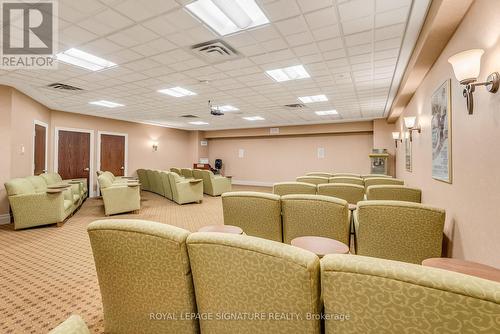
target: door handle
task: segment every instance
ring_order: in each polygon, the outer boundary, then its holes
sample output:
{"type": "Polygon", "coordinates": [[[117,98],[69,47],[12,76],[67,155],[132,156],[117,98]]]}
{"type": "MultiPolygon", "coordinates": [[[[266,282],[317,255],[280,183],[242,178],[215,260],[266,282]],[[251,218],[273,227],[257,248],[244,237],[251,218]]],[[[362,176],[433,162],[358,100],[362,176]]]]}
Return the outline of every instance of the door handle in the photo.
{"type": "Polygon", "coordinates": [[[120,169],[123,170],[124,170],[124,169],[123,165],[120,169]]]}
{"type": "Polygon", "coordinates": [[[88,171],[91,170],[87,167],[88,168],[84,168],[84,171],[88,171]]]}

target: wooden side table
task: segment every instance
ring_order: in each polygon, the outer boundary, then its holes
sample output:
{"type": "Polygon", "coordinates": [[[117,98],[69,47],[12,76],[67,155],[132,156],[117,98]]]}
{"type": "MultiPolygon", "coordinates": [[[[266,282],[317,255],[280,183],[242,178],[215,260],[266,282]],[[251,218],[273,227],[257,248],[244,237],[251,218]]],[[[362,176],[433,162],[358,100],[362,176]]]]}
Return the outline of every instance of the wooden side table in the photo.
{"type": "Polygon", "coordinates": [[[314,236],[303,236],[295,238],[291,241],[291,245],[297,247],[313,252],[321,258],[325,255],[330,254],[346,254],[350,252],[348,246],[341,242],[334,239],[322,237],[314,236]]]}
{"type": "Polygon", "coordinates": [[[206,225],[208,226],[204,226],[199,229],[198,228],[198,232],[217,232],[221,233],[238,234],[240,235],[243,234],[243,230],[239,227],[231,225],[206,225]]]}
{"type": "Polygon", "coordinates": [[[469,275],[474,276],[493,281],[500,282],[500,269],[495,268],[490,266],[474,262],[451,258],[428,258],[430,259],[425,259],[422,263],[423,266],[433,267],[456,272],[469,275]]]}

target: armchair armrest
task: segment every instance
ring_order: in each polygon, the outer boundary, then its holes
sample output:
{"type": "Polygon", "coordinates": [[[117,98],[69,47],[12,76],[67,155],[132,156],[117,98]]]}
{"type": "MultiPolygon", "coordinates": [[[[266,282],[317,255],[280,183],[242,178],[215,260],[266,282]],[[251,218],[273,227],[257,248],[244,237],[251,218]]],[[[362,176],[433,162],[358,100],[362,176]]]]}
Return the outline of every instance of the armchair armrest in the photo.
{"type": "Polygon", "coordinates": [[[193,179],[189,180],[189,184],[190,183],[194,184],[199,183],[204,181],[201,179],[193,179]]]}

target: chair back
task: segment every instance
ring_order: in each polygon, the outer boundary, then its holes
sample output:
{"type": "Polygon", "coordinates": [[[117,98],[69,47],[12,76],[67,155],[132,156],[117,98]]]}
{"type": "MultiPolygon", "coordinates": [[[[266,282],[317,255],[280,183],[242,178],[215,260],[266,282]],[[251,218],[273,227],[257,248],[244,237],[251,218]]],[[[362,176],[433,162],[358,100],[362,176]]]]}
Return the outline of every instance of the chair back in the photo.
{"type": "Polygon", "coordinates": [[[39,175],[44,179],[48,186],[49,185],[50,185],[62,182],[62,180],[61,176],[57,173],[44,173],[39,175]]]}
{"type": "Polygon", "coordinates": [[[193,170],[189,168],[181,168],[181,175],[186,178],[193,178],[193,170]]]}
{"type": "Polygon", "coordinates": [[[253,192],[227,192],[222,194],[222,199],[224,222],[225,225],[232,225],[240,227],[247,235],[259,237],[280,242],[282,242],[281,207],[280,196],[272,194],[253,192]]]}
{"type": "Polygon", "coordinates": [[[317,185],[320,184],[329,183],[329,179],[328,177],[312,176],[302,176],[296,178],[296,182],[301,182],[313,184],[317,185]]]}
{"type": "Polygon", "coordinates": [[[164,196],[170,200],[173,200],[173,195],[172,186],[170,182],[170,178],[169,175],[173,173],[171,172],[165,171],[161,171],[160,173],[161,181],[163,188],[164,196]]]}
{"type": "Polygon", "coordinates": [[[332,173],[324,172],[309,172],[304,175],[309,176],[316,176],[325,177],[329,178],[334,176],[333,175],[332,173]]]}
{"type": "Polygon", "coordinates": [[[440,209],[416,203],[396,201],[364,201],[359,203],[356,213],[356,228],[357,254],[419,264],[426,258],[441,257],[445,211],[440,209]]]}
{"type": "Polygon", "coordinates": [[[329,183],[335,183],[352,184],[357,185],[364,186],[364,181],[363,179],[359,177],[341,176],[334,176],[336,177],[329,178],[329,183]]]}
{"type": "Polygon", "coordinates": [[[342,199],[318,195],[287,195],[281,197],[282,209],[283,231],[283,242],[290,245],[292,239],[302,236],[317,236],[335,239],[348,245],[350,232],[348,202],[342,199]]]}
{"type": "Polygon", "coordinates": [[[281,196],[291,194],[309,194],[314,195],[317,191],[316,185],[310,183],[298,182],[283,182],[281,183],[275,183],[273,186],[273,194],[279,195],[281,196]]]}
{"type": "Polygon", "coordinates": [[[351,204],[356,204],[360,201],[364,200],[364,195],[365,191],[363,186],[359,185],[352,184],[336,183],[330,183],[328,184],[324,184],[318,185],[318,195],[329,196],[339,198],[344,200],[351,204]]]}
{"type": "Polygon", "coordinates": [[[403,180],[386,177],[376,177],[372,178],[366,178],[364,179],[365,191],[369,186],[378,185],[404,185],[404,181],[403,180]]]}
{"type": "Polygon", "coordinates": [[[34,194],[37,192],[35,187],[28,179],[24,178],[15,178],[5,182],[5,184],[4,185],[8,196],[12,196],[30,194],[34,194]]]}
{"type": "Polygon", "coordinates": [[[44,179],[40,176],[29,176],[25,178],[34,186],[35,190],[35,192],[39,193],[48,191],[47,190],[47,186],[48,186],[44,179]]]}
{"type": "Polygon", "coordinates": [[[196,179],[202,179],[203,181],[203,188],[204,193],[212,193],[213,191],[213,182],[212,184],[213,173],[210,171],[206,170],[194,169],[193,172],[193,177],[196,179]]]}
{"type": "Polygon", "coordinates": [[[321,258],[321,283],[325,314],[350,315],[346,322],[341,319],[326,319],[325,324],[325,333],[403,333],[406,329],[414,333],[442,333],[452,329],[458,333],[497,333],[500,311],[500,283],[441,269],[368,257],[348,255],[332,254],[321,258]],[[456,315],[450,317],[450,312],[456,315]]]}
{"type": "Polygon", "coordinates": [[[352,173],[334,173],[333,177],[355,177],[360,178],[361,176],[360,174],[352,173]]]}
{"type": "Polygon", "coordinates": [[[277,321],[272,319],[262,320],[249,317],[231,320],[223,319],[200,319],[201,333],[233,334],[238,333],[289,333],[320,334],[320,322],[317,317],[309,321],[305,315],[310,314],[317,315],[320,311],[319,258],[311,252],[277,242],[249,236],[218,233],[197,232],[190,235],[187,242],[195,289],[197,306],[199,314],[213,314],[224,312],[230,314],[267,314],[279,312],[281,314],[297,314],[301,316],[285,321],[277,321]]]}
{"type": "Polygon", "coordinates": [[[152,185],[151,184],[154,193],[159,194],[157,195],[165,196],[162,178],[161,175],[161,171],[157,170],[153,170],[152,172],[152,176],[154,181],[152,185]]]}
{"type": "Polygon", "coordinates": [[[365,179],[370,178],[382,178],[380,177],[387,178],[394,178],[390,175],[382,174],[363,174],[362,173],[361,178],[365,179]]]}
{"type": "Polygon", "coordinates": [[[198,333],[198,322],[194,320],[170,321],[151,320],[151,314],[156,313],[185,314],[196,312],[196,305],[186,243],[189,232],[173,226],[149,221],[135,220],[119,220],[112,219],[92,222],[88,228],[102,298],[105,332],[130,334],[143,333],[198,333]]]}
{"type": "Polygon", "coordinates": [[[147,173],[145,169],[138,169],[137,172],[138,177],[141,184],[141,188],[142,190],[151,191],[150,188],[149,180],[147,176],[147,173]]]}
{"type": "Polygon", "coordinates": [[[180,168],[173,167],[169,169],[171,170],[169,171],[176,173],[180,176],[182,176],[182,173],[180,168]]]}
{"type": "Polygon", "coordinates": [[[405,201],[410,202],[421,203],[421,189],[407,187],[400,185],[372,185],[367,188],[366,194],[368,200],[386,200],[405,201]]]}

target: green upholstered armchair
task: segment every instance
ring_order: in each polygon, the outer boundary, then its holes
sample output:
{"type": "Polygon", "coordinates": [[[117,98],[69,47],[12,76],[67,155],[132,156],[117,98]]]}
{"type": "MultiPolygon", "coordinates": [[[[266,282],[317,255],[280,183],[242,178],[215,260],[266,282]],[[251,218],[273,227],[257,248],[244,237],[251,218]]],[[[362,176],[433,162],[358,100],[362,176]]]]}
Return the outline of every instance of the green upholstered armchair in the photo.
{"type": "Polygon", "coordinates": [[[281,197],[283,226],[283,242],[290,244],[292,239],[302,236],[317,236],[335,239],[348,245],[349,241],[350,228],[348,204],[345,200],[327,196],[315,195],[286,195],[281,197]]]}
{"type": "Polygon", "coordinates": [[[219,175],[214,175],[213,172],[206,170],[202,170],[194,169],[193,172],[194,178],[203,180],[203,189],[204,193],[213,196],[218,196],[225,192],[231,192],[231,178],[224,177],[219,175]]]}
{"type": "Polygon", "coordinates": [[[169,172],[168,176],[172,192],[172,199],[178,204],[192,203],[193,202],[201,203],[203,199],[203,181],[200,179],[186,179],[179,176],[175,173],[169,172]]]}
{"type": "Polygon", "coordinates": [[[304,175],[309,176],[316,176],[325,177],[329,178],[334,176],[333,175],[332,173],[324,172],[309,172],[304,175]]]}
{"type": "Polygon", "coordinates": [[[327,334],[345,333],[385,333],[389,334],[412,333],[498,333],[500,318],[500,283],[440,269],[393,261],[360,256],[335,254],[326,256],[321,259],[321,284],[325,315],[347,315],[350,319],[342,321],[340,317],[324,321],[327,334]]]}
{"type": "Polygon", "coordinates": [[[154,176],[153,170],[147,169],[146,170],[146,174],[147,180],[148,178],[150,192],[155,192],[155,188],[157,190],[154,185],[156,181],[155,174],[154,176]]]}
{"type": "Polygon", "coordinates": [[[360,178],[361,176],[360,174],[350,173],[335,173],[334,172],[333,177],[355,177],[360,178]]]}
{"type": "Polygon", "coordinates": [[[164,188],[162,179],[161,175],[161,171],[157,170],[152,170],[151,173],[151,178],[153,179],[153,183],[150,183],[153,192],[161,196],[165,196],[164,188]]]}
{"type": "Polygon", "coordinates": [[[368,200],[387,200],[406,201],[410,202],[421,203],[421,190],[416,188],[412,188],[399,185],[372,185],[367,188],[366,195],[368,200]]]}
{"type": "Polygon", "coordinates": [[[187,243],[195,290],[198,312],[205,314],[264,314],[268,318],[260,319],[251,318],[234,320],[215,319],[211,320],[200,320],[201,333],[209,334],[222,334],[287,333],[320,334],[320,323],[318,318],[307,319],[308,314],[317,315],[321,309],[319,278],[319,259],[315,254],[292,246],[251,236],[216,233],[199,232],[189,235],[187,243]],[[299,317],[282,320],[269,319],[269,313],[298,314],[299,317]]]}
{"type": "Polygon", "coordinates": [[[163,171],[161,171],[160,174],[162,184],[165,197],[170,200],[173,200],[173,196],[172,189],[170,182],[169,174],[173,172],[163,171]]]}
{"type": "Polygon", "coordinates": [[[89,330],[83,319],[78,315],[72,315],[62,323],[48,333],[49,334],[90,334],[89,330]]]}
{"type": "Polygon", "coordinates": [[[169,169],[171,170],[170,171],[175,173],[179,175],[180,176],[182,176],[182,173],[180,168],[173,167],[169,169]]]}
{"type": "Polygon", "coordinates": [[[396,201],[364,201],[359,203],[354,215],[356,238],[356,254],[400,261],[419,264],[426,258],[441,257],[445,211],[440,209],[415,203],[396,201]]]}
{"type": "Polygon", "coordinates": [[[279,183],[275,183],[273,186],[273,192],[274,194],[282,196],[290,194],[309,194],[313,195],[317,193],[317,188],[315,184],[308,183],[302,182],[283,182],[279,183]]]}
{"type": "Polygon", "coordinates": [[[140,185],[137,183],[114,184],[112,180],[105,174],[101,174],[98,178],[98,182],[100,187],[100,191],[103,199],[105,212],[106,216],[114,214],[129,212],[141,209],[140,208],[140,185]]]}
{"type": "Polygon", "coordinates": [[[92,222],[87,228],[92,248],[102,298],[105,333],[135,334],[140,333],[156,334],[163,333],[199,333],[198,321],[186,319],[179,321],[151,319],[151,315],[159,313],[173,315],[190,314],[196,312],[196,305],[190,266],[186,246],[188,231],[176,227],[150,221],[110,219],[92,222]]]}
{"type": "Polygon", "coordinates": [[[365,191],[369,186],[378,185],[404,185],[404,181],[399,179],[396,179],[388,177],[374,177],[372,178],[366,178],[364,179],[365,191]]]}
{"type": "Polygon", "coordinates": [[[301,176],[296,178],[296,182],[300,182],[313,184],[316,185],[320,184],[329,183],[329,179],[328,177],[314,176],[301,176]]]}
{"type": "Polygon", "coordinates": [[[331,183],[327,184],[322,184],[317,186],[317,194],[319,195],[330,196],[342,199],[346,201],[351,204],[356,204],[360,201],[364,200],[364,195],[365,191],[363,186],[359,185],[352,184],[336,183],[331,183]]]}
{"type": "Polygon", "coordinates": [[[144,169],[138,169],[137,172],[138,177],[141,184],[141,189],[147,191],[151,191],[151,186],[150,188],[149,180],[147,175],[147,171],[144,169]]]}
{"type": "Polygon", "coordinates": [[[4,183],[14,218],[14,227],[16,230],[36,226],[60,223],[64,221],[75,209],[73,198],[71,190],[66,189],[52,190],[48,190],[42,178],[38,177],[37,187],[26,178],[16,178],[4,183]]]}
{"type": "Polygon", "coordinates": [[[193,174],[193,170],[189,168],[181,168],[181,176],[185,177],[187,179],[192,179],[194,178],[193,174]]]}
{"type": "Polygon", "coordinates": [[[78,207],[88,195],[87,183],[87,179],[75,179],[63,180],[58,173],[44,173],[39,175],[45,182],[47,186],[52,186],[62,184],[70,184],[72,195],[73,193],[73,201],[75,206],[78,207]]]}
{"type": "Polygon", "coordinates": [[[280,196],[272,194],[253,192],[227,192],[222,195],[222,200],[224,220],[224,225],[232,225],[240,227],[248,235],[259,237],[280,242],[282,242],[281,205],[280,200],[280,196]]]}
{"type": "Polygon", "coordinates": [[[363,179],[359,177],[341,176],[337,176],[329,178],[329,183],[335,183],[352,184],[357,185],[364,186],[364,181],[363,179]]]}

